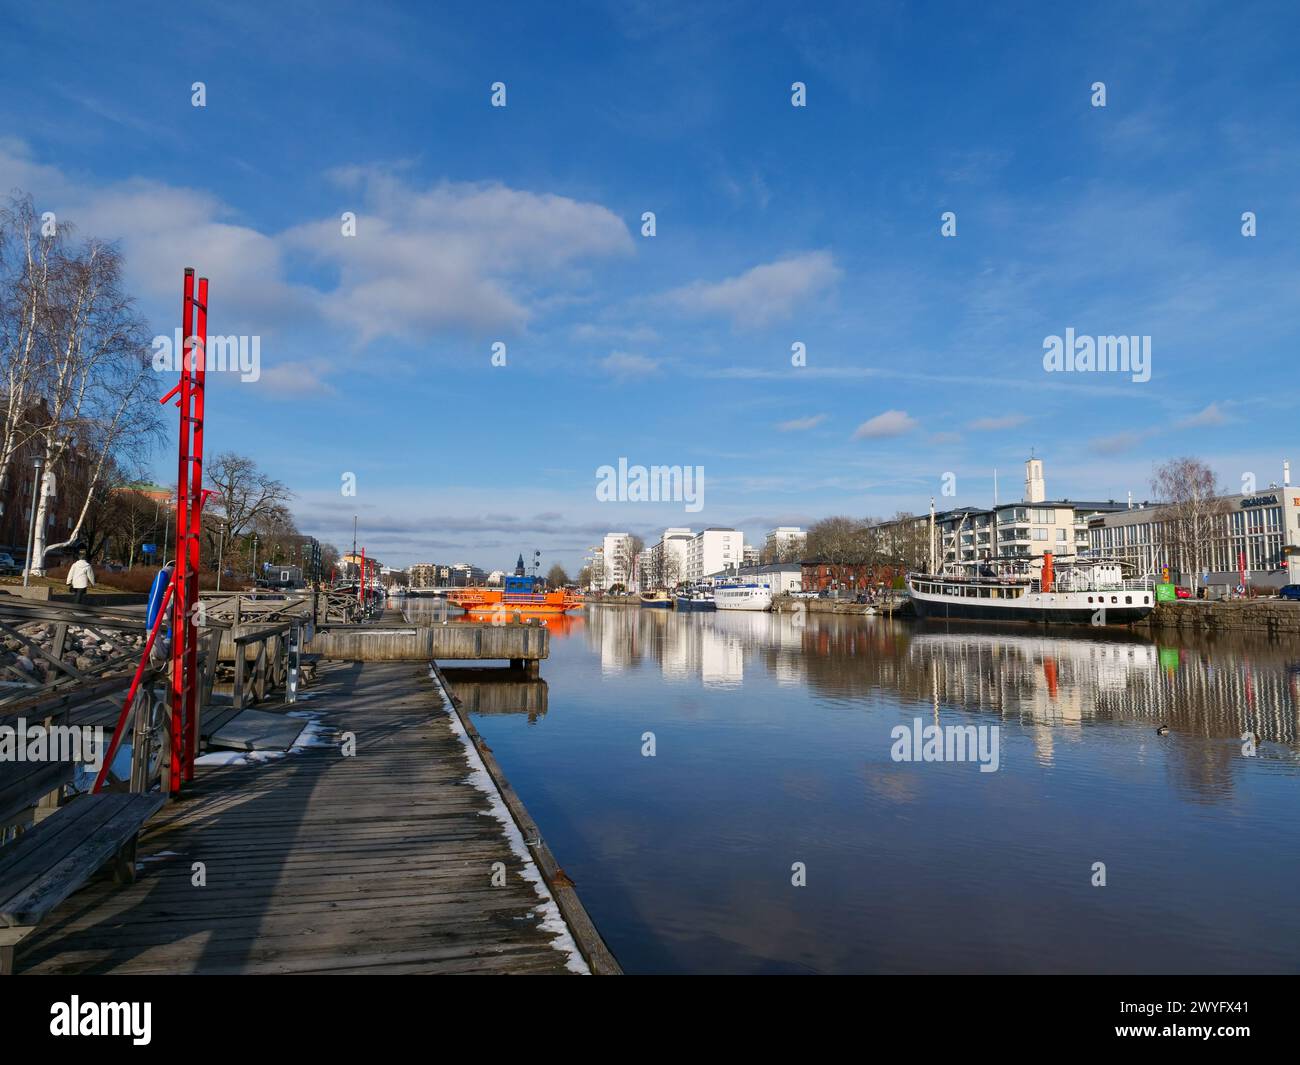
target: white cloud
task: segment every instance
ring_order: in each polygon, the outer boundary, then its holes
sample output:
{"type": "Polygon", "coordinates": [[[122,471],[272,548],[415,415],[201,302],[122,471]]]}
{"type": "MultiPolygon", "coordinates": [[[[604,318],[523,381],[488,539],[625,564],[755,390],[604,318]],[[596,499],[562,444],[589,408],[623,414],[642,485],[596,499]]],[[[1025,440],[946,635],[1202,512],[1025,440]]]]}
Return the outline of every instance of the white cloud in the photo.
{"type": "Polygon", "coordinates": [[[918,423],[905,412],[898,410],[888,410],[860,424],[853,435],[853,439],[873,439],[893,437],[905,434],[915,428],[918,423]]]}
{"type": "Polygon", "coordinates": [[[540,194],[493,184],[443,182],[428,188],[410,186],[388,170],[356,167],[337,171],[331,176],[356,199],[356,236],[344,237],[335,217],[295,228],[285,235],[288,245],[303,249],[338,272],[340,283],[325,306],[328,313],[367,340],[381,336],[419,337],[443,328],[515,332],[525,327],[534,312],[529,302],[539,289],[582,282],[580,267],[588,261],[631,253],[634,244],[623,221],[605,207],[551,194],[540,194]]]}
{"type": "Polygon", "coordinates": [[[789,318],[798,304],[833,287],[842,273],[827,250],[802,254],[755,267],[740,275],[717,282],[697,282],[668,292],[663,298],[670,304],[687,313],[723,315],[730,318],[736,328],[753,328],[789,318]]]}
{"type": "Polygon", "coordinates": [[[968,423],[967,428],[974,431],[995,431],[1015,428],[1026,423],[1030,420],[1028,416],[1013,414],[1000,417],[988,417],[976,419],[968,423]]]}
{"type": "Polygon", "coordinates": [[[264,333],[280,326],[319,328],[322,319],[344,327],[362,343],[385,335],[417,340],[443,329],[509,334],[522,328],[558,289],[582,285],[584,268],[594,261],[632,252],[633,242],[623,221],[602,205],[491,184],[446,182],[418,188],[379,168],[350,168],[331,174],[344,190],[343,205],[357,214],[357,236],[343,237],[340,218],[333,216],[276,232],[245,223],[231,207],[206,191],[137,178],[111,183],[84,183],[37,161],[23,141],[0,137],[0,190],[21,189],[33,195],[38,211],[52,210],[81,234],[121,242],[131,290],[167,314],[177,296],[181,268],[191,264],[212,281],[213,314],[229,332],[264,333]],[[292,271],[291,256],[304,253],[325,266],[328,281],[300,282],[292,271]]]}
{"type": "Polygon", "coordinates": [[[262,370],[259,382],[263,388],[281,392],[287,397],[298,397],[308,395],[333,395],[338,391],[322,375],[320,367],[311,363],[299,361],[291,361],[280,364],[265,366],[262,370]]]}
{"type": "Polygon", "coordinates": [[[827,414],[819,414],[808,417],[779,422],[776,427],[778,431],[784,432],[805,431],[816,427],[826,420],[827,414]]]}
{"type": "Polygon", "coordinates": [[[1177,428],[1204,428],[1221,426],[1229,423],[1231,419],[1222,411],[1217,403],[1211,403],[1199,412],[1177,422],[1177,428]]]}
{"type": "Polygon", "coordinates": [[[636,344],[647,344],[656,342],[659,338],[658,334],[652,327],[645,325],[622,325],[591,323],[580,323],[572,328],[571,334],[575,340],[595,342],[616,342],[636,344]]]}
{"type": "Polygon", "coordinates": [[[601,367],[608,373],[618,378],[644,377],[657,372],[659,368],[658,361],[642,355],[615,351],[600,361],[601,367]]]}

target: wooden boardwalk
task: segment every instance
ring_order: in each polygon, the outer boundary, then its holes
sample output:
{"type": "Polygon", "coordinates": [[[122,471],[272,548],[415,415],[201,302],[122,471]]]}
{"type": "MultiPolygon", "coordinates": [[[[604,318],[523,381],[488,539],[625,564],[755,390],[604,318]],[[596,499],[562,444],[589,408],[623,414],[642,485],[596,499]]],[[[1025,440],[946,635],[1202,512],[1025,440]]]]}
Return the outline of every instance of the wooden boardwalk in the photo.
{"type": "Polygon", "coordinates": [[[19,973],[562,973],[586,968],[579,953],[555,946],[572,941],[547,888],[544,905],[498,818],[489,815],[489,796],[472,783],[464,746],[423,663],[322,663],[319,680],[296,709],[320,714],[319,727],[355,735],[356,755],[346,758],[328,733],[328,743],[252,766],[199,766],[191,797],[166,805],[140,836],[140,879],[125,889],[99,879],[67,900],[25,944],[16,961],[19,973]],[[493,864],[506,869],[505,886],[492,886],[493,864]],[[207,886],[195,886],[195,863],[202,863],[207,886]]]}

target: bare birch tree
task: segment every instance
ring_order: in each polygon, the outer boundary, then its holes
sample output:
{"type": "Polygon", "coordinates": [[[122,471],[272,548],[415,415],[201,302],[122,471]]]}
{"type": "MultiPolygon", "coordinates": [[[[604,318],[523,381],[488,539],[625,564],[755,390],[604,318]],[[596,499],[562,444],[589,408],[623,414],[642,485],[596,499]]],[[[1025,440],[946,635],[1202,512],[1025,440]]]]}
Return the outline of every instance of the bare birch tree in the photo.
{"type": "Polygon", "coordinates": [[[1151,482],[1152,493],[1165,508],[1164,535],[1169,564],[1184,572],[1198,575],[1206,569],[1210,554],[1210,540],[1215,522],[1228,508],[1214,473],[1207,464],[1198,459],[1185,456],[1169,460],[1155,469],[1151,482]]]}
{"type": "Polygon", "coordinates": [[[4,389],[0,446],[0,492],[6,491],[14,458],[36,435],[43,421],[36,410],[41,399],[38,387],[43,351],[39,342],[40,330],[47,314],[47,300],[52,262],[58,255],[58,226],[44,236],[30,196],[14,196],[0,212],[0,368],[4,389]]]}
{"type": "Polygon", "coordinates": [[[95,492],[100,489],[111,456],[122,460],[148,445],[162,424],[155,401],[156,377],[152,370],[147,333],[121,286],[122,257],[114,246],[91,239],[76,249],[56,248],[38,327],[39,344],[44,354],[37,379],[45,414],[36,436],[45,467],[38,495],[32,554],[32,573],[42,574],[47,553],[77,544],[95,492]],[[89,469],[83,498],[70,501],[76,517],[63,540],[48,542],[48,512],[60,476],[71,459],[89,469]]]}

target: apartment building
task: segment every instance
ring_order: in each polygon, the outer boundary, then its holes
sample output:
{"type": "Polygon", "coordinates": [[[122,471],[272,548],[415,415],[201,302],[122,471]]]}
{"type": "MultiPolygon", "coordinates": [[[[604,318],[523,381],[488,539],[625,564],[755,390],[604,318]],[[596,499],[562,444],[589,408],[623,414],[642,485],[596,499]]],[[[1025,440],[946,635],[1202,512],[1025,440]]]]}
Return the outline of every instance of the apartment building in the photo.
{"type": "Polygon", "coordinates": [[[635,577],[636,559],[633,555],[633,537],[627,533],[606,533],[599,551],[600,561],[599,585],[602,590],[608,591],[616,584],[628,589],[634,585],[635,577]]]}
{"type": "Polygon", "coordinates": [[[702,580],[705,576],[724,570],[741,566],[744,561],[743,533],[734,529],[720,528],[709,528],[695,534],[686,542],[684,581],[695,582],[702,580]]]}
{"type": "Polygon", "coordinates": [[[689,528],[673,527],[665,530],[659,541],[642,552],[639,565],[639,578],[642,589],[672,588],[687,580],[687,558],[689,546],[695,535],[689,528]]]}
{"type": "Polygon", "coordinates": [[[802,557],[805,551],[808,537],[806,530],[795,526],[781,526],[773,529],[767,534],[765,546],[766,555],[770,561],[795,561],[802,557]]]}

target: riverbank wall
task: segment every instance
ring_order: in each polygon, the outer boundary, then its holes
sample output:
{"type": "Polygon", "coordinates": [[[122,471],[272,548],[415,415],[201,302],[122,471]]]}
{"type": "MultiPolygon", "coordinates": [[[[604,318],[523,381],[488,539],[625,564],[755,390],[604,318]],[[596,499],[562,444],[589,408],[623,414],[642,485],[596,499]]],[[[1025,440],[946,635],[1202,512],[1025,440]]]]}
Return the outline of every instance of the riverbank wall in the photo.
{"type": "Polygon", "coordinates": [[[1154,630],[1176,629],[1203,632],[1234,631],[1260,631],[1273,635],[1300,634],[1300,603],[1277,599],[1240,599],[1242,600],[1204,601],[1187,600],[1171,603],[1158,603],[1155,610],[1141,625],[1154,630]]]}

